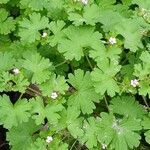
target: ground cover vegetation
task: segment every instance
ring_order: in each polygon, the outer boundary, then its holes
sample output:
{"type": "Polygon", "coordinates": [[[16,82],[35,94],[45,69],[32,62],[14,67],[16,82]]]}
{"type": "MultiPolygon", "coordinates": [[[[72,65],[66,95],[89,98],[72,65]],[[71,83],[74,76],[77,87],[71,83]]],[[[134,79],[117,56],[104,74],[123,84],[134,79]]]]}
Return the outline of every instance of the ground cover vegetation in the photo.
{"type": "Polygon", "coordinates": [[[149,150],[150,148],[150,80],[150,0],[0,0],[0,101],[0,149],[11,150],[114,150],[149,150]]]}

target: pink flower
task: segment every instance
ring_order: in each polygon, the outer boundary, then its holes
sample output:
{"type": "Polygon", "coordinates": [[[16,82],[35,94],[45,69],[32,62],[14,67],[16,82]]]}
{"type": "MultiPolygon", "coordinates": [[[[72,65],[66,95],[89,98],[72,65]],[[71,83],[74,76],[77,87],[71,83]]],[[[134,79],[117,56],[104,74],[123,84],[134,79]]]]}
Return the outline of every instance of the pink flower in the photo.
{"type": "Polygon", "coordinates": [[[139,81],[136,79],[132,80],[131,80],[130,84],[132,85],[130,86],[137,87],[139,85],[139,81]]]}

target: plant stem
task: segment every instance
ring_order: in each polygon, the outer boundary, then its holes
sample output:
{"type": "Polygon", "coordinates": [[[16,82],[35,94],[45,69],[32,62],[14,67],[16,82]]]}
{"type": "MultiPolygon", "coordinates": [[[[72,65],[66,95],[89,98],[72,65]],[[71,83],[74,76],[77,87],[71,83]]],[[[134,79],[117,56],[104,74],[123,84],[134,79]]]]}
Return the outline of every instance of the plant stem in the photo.
{"type": "Polygon", "coordinates": [[[87,55],[85,55],[85,56],[90,68],[91,68],[92,71],[93,69],[93,67],[87,55]]]}
{"type": "Polygon", "coordinates": [[[104,100],[107,108],[109,112],[109,108],[108,103],[106,97],[107,96],[104,96],[104,100]]]}
{"type": "Polygon", "coordinates": [[[27,89],[40,96],[42,96],[41,93],[40,93],[37,91],[29,87],[27,89]]]}
{"type": "Polygon", "coordinates": [[[72,150],[77,141],[78,140],[75,140],[70,149],[71,150],[72,150]]]}
{"type": "Polygon", "coordinates": [[[144,102],[148,109],[149,109],[149,106],[147,102],[145,97],[143,95],[142,97],[144,102]]]}
{"type": "Polygon", "coordinates": [[[21,99],[24,93],[21,93],[18,99],[19,101],[21,99]]]}
{"type": "Polygon", "coordinates": [[[68,61],[66,60],[62,62],[56,65],[55,64],[55,68],[56,68],[66,63],[68,61]]]}

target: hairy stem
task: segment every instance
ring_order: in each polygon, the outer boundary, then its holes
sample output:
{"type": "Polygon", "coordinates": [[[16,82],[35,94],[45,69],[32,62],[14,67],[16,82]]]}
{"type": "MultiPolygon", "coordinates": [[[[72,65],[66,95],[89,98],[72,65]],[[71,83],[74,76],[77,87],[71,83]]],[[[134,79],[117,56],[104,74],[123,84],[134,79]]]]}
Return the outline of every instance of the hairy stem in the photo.
{"type": "Polygon", "coordinates": [[[85,56],[90,68],[91,68],[92,71],[93,69],[93,67],[87,55],[85,55],[85,56]]]}

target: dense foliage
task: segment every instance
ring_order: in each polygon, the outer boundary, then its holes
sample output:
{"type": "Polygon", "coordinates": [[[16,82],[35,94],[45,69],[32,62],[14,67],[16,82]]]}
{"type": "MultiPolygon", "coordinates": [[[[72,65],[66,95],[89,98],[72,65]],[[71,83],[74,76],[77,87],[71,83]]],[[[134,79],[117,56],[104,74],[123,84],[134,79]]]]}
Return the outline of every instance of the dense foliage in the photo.
{"type": "Polygon", "coordinates": [[[134,149],[145,150],[150,148],[150,115],[149,111],[150,87],[150,6],[150,0],[0,0],[0,93],[0,125],[6,129],[6,140],[11,150],[100,150],[104,149],[111,150],[125,150],[134,149]],[[11,94],[20,94],[12,97],[11,94]]]}

